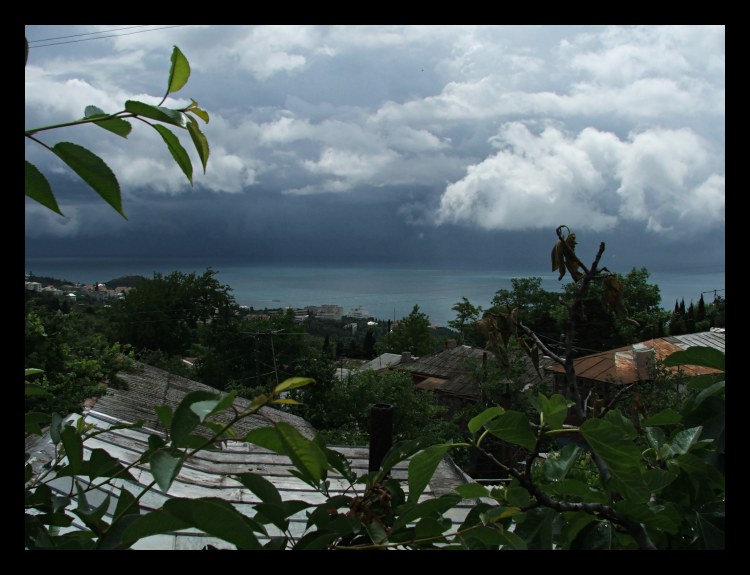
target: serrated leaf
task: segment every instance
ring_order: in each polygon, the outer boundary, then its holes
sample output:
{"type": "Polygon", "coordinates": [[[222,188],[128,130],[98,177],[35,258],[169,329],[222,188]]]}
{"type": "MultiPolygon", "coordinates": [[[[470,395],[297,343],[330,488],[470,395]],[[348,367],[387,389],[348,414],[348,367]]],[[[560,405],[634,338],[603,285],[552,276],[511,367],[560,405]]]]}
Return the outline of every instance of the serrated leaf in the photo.
{"type": "Polygon", "coordinates": [[[164,450],[157,450],[151,457],[149,463],[151,473],[162,491],[167,492],[180,470],[183,462],[182,458],[175,456],[164,450]]]}
{"type": "Polygon", "coordinates": [[[122,209],[120,186],[114,174],[107,164],[99,157],[83,147],[70,142],[60,142],[51,147],[52,151],[90,186],[125,219],[127,219],[122,209]]]}
{"type": "Polygon", "coordinates": [[[125,104],[126,111],[132,114],[152,119],[177,126],[181,128],[186,128],[187,121],[185,115],[181,112],[164,107],[151,105],[138,101],[128,100],[125,104]]]}
{"type": "Polygon", "coordinates": [[[25,195],[58,214],[62,216],[65,215],[61,211],[47,179],[32,163],[25,161],[25,195]]]}
{"type": "Polygon", "coordinates": [[[93,122],[95,125],[126,139],[132,130],[131,124],[126,120],[119,118],[110,118],[105,120],[101,120],[93,122]]]}
{"type": "Polygon", "coordinates": [[[506,411],[486,425],[491,434],[501,439],[510,443],[519,445],[533,452],[536,444],[536,439],[527,416],[521,412],[513,411],[506,411]]]}
{"type": "Polygon", "coordinates": [[[501,407],[490,407],[471,419],[468,424],[468,428],[471,433],[474,434],[487,422],[500,415],[506,411],[501,407]]]}
{"type": "Polygon", "coordinates": [[[317,484],[322,478],[328,466],[326,457],[316,442],[307,439],[295,428],[290,425],[283,422],[278,422],[275,428],[285,447],[284,452],[292,461],[297,469],[312,481],[310,483],[317,484]]]}
{"type": "Polygon", "coordinates": [[[274,395],[280,395],[282,392],[301,387],[309,384],[314,383],[315,380],[311,378],[301,377],[293,377],[287,379],[281,383],[276,386],[273,391],[274,395]]]}
{"type": "Polygon", "coordinates": [[[408,481],[409,489],[408,502],[416,502],[419,498],[428,484],[442,458],[451,446],[451,444],[440,444],[434,445],[415,455],[409,463],[408,470],[408,481]]]}
{"type": "Polygon", "coordinates": [[[235,476],[239,482],[257,496],[262,501],[268,503],[273,503],[282,504],[282,499],[276,487],[270,481],[259,475],[252,473],[246,473],[235,476]]]}
{"type": "Polygon", "coordinates": [[[197,102],[191,100],[191,104],[188,111],[195,113],[199,117],[207,124],[209,123],[209,114],[203,109],[198,106],[197,102]]]}
{"type": "Polygon", "coordinates": [[[205,174],[210,151],[208,141],[206,137],[200,130],[197,123],[193,119],[192,117],[188,116],[188,120],[187,128],[193,142],[202,164],[203,168],[205,174]]]}
{"type": "Polygon", "coordinates": [[[164,511],[196,528],[233,544],[239,549],[255,550],[262,548],[253,530],[265,533],[261,525],[242,515],[228,502],[222,499],[205,497],[192,499],[174,498],[164,503],[163,507],[164,511]]]}
{"type": "Polygon", "coordinates": [[[153,127],[162,137],[175,161],[192,185],[192,164],[188,155],[176,136],[168,128],[156,123],[153,127]]]}
{"type": "Polygon", "coordinates": [[[188,60],[179,49],[177,46],[174,46],[171,58],[171,66],[168,81],[168,94],[174,93],[180,90],[188,81],[190,74],[190,68],[188,60]]]}

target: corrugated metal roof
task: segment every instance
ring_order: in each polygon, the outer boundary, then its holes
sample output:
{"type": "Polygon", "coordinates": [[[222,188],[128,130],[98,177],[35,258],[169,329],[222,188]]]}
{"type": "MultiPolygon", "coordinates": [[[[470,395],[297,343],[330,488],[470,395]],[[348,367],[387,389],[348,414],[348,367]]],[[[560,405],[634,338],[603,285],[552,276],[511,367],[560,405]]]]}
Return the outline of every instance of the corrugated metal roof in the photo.
{"type": "MultiPolygon", "coordinates": [[[[300,500],[313,504],[325,502],[324,496],[290,473],[292,466],[288,458],[251,444],[239,441],[228,441],[220,451],[201,452],[187,461],[168,491],[164,492],[157,488],[152,489],[138,502],[144,511],[158,509],[170,497],[218,497],[230,502],[238,511],[251,517],[255,514],[252,505],[259,502],[258,498],[231,475],[249,472],[261,475],[274,484],[284,501],[300,500]]],[[[125,464],[132,464],[147,447],[149,429],[118,429],[102,433],[84,443],[84,459],[89,459],[92,449],[101,448],[125,464]]],[[[170,550],[202,549],[207,543],[221,549],[234,547],[230,544],[192,528],[176,532],[144,538],[135,544],[135,549],[170,550]]],[[[468,478],[446,457],[441,462],[420,500],[452,492],[458,486],[467,482],[468,478]]],[[[352,470],[359,475],[368,472],[369,454],[367,447],[328,446],[344,455],[351,463],[352,470]]],[[[31,451],[36,466],[53,456],[54,448],[48,436],[44,436],[31,451]]],[[[129,491],[136,494],[153,480],[148,468],[137,466],[130,469],[139,484],[125,483],[129,491]]],[[[85,421],[101,429],[108,429],[120,420],[108,416],[93,409],[85,417],[85,421]]],[[[447,514],[456,529],[477,501],[465,500],[447,514]]],[[[304,534],[307,520],[304,509],[291,517],[289,532],[297,539],[304,534]]],[[[342,494],[349,488],[349,483],[339,474],[331,472],[329,478],[331,495],[342,494]]],[[[404,491],[408,493],[407,474],[408,462],[403,462],[394,467],[390,476],[402,482],[404,491]]],[[[57,494],[69,494],[71,490],[71,478],[61,477],[53,480],[50,486],[57,494]]],[[[86,495],[90,505],[99,506],[112,489],[108,487],[94,490],[86,495]]],[[[114,497],[106,514],[106,520],[110,522],[117,502],[114,497]]],[[[268,536],[283,535],[272,525],[268,525],[268,536]]],[[[80,521],[76,519],[71,527],[61,531],[83,528],[80,521]]],[[[259,534],[259,542],[263,543],[269,539],[259,534]]],[[[359,491],[365,488],[360,483],[355,488],[359,491]]],[[[118,487],[124,482],[115,482],[118,487]]]]}
{"type": "MultiPolygon", "coordinates": [[[[653,351],[653,357],[658,360],[662,360],[673,353],[695,346],[703,346],[712,347],[724,352],[724,344],[725,340],[723,332],[704,332],[698,333],[652,339],[636,344],[585,356],[575,359],[574,363],[577,376],[590,380],[621,385],[633,383],[644,378],[639,376],[633,353],[634,348],[653,351]]],[[[679,366],[678,370],[689,376],[711,373],[717,373],[717,370],[696,366],[679,366]]],[[[564,370],[564,366],[554,363],[545,368],[549,371],[562,374],[564,370]]]]}
{"type": "Polygon", "coordinates": [[[359,369],[361,371],[365,371],[369,369],[377,370],[389,367],[399,363],[402,358],[402,354],[384,353],[374,359],[362,365],[359,369]]]}
{"type": "MultiPolygon", "coordinates": [[[[145,426],[160,431],[165,431],[154,411],[155,405],[168,405],[174,410],[188,393],[199,390],[217,393],[217,390],[206,385],[145,364],[140,364],[133,371],[120,371],[116,376],[127,384],[127,389],[118,389],[110,388],[105,395],[97,400],[96,411],[120,420],[133,422],[142,419],[145,426]]],[[[316,432],[313,426],[301,417],[268,407],[263,407],[257,414],[247,418],[239,423],[236,429],[238,433],[245,434],[252,429],[267,426],[279,421],[283,421],[297,428],[305,437],[312,438],[316,432]]],[[[238,397],[233,404],[241,411],[246,409],[251,401],[238,397]]]]}

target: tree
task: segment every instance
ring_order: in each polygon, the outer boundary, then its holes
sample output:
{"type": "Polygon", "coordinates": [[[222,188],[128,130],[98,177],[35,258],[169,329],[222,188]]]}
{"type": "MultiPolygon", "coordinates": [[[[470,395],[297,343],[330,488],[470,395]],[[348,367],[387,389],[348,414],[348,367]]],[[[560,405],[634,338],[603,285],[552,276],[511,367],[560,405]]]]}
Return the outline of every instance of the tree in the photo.
{"type": "Polygon", "coordinates": [[[145,281],[112,305],[112,319],[119,340],[130,344],[138,350],[160,350],[169,355],[185,354],[191,346],[199,341],[199,326],[205,326],[210,322],[226,322],[235,312],[237,308],[229,286],[221,284],[215,277],[216,271],[208,269],[202,274],[175,272],[165,275],[156,272],[152,279],[145,281]]]}
{"type": "Polygon", "coordinates": [[[451,309],[457,313],[457,318],[448,322],[448,326],[459,332],[460,344],[474,343],[474,331],[473,326],[479,318],[481,311],[481,307],[473,306],[466,297],[463,297],[461,302],[456,303],[451,309]]]}
{"type": "Polygon", "coordinates": [[[418,356],[434,353],[436,346],[436,342],[430,331],[430,321],[428,316],[419,310],[419,306],[415,305],[410,314],[398,322],[397,326],[393,330],[378,341],[375,345],[376,353],[400,353],[408,351],[418,356]]]}

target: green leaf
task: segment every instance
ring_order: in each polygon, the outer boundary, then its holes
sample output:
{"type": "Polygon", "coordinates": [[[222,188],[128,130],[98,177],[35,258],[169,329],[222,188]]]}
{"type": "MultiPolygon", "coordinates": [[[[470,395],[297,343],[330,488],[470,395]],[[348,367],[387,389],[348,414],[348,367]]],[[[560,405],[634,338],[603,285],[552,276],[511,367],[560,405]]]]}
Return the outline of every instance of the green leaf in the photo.
{"type": "Polygon", "coordinates": [[[544,487],[545,490],[551,494],[562,496],[568,498],[578,499],[583,501],[605,503],[609,501],[609,497],[601,491],[593,489],[585,483],[579,480],[568,478],[544,487]]]}
{"type": "Polygon", "coordinates": [[[39,385],[27,382],[25,384],[25,396],[29,397],[32,396],[48,396],[52,395],[47,391],[47,389],[39,385]]]}
{"type": "Polygon", "coordinates": [[[703,374],[691,377],[687,385],[687,388],[692,391],[700,391],[716,383],[725,379],[725,373],[715,373],[713,374],[703,374]]]}
{"type": "Polygon", "coordinates": [[[41,436],[43,432],[41,426],[47,424],[51,419],[49,414],[38,412],[29,412],[25,414],[25,433],[29,434],[33,434],[41,436]]]}
{"type": "Polygon", "coordinates": [[[165,450],[157,450],[151,457],[149,462],[151,472],[158,485],[164,492],[168,491],[172,483],[179,472],[183,463],[182,458],[176,457],[165,450]]]}
{"type": "Polygon", "coordinates": [[[31,198],[49,209],[62,216],[64,215],[59,208],[56,199],[48,182],[44,175],[31,163],[25,160],[25,195],[31,198]]]}
{"type": "Polygon", "coordinates": [[[284,445],[279,435],[274,427],[263,427],[254,429],[248,432],[243,439],[245,441],[265,448],[279,454],[284,454],[284,445]]]}
{"type": "Polygon", "coordinates": [[[50,149],[89,185],[125,219],[122,207],[120,186],[113,172],[103,160],[85,148],[76,144],[68,142],[59,142],[50,149]]]}
{"type": "Polygon", "coordinates": [[[110,500],[110,496],[108,493],[102,502],[96,509],[88,506],[80,506],[72,511],[85,523],[84,524],[96,534],[101,537],[109,526],[103,519],[105,514],[109,508],[110,500]]]}
{"type": "Polygon", "coordinates": [[[68,461],[68,466],[71,474],[76,475],[82,472],[83,468],[83,445],[80,437],[74,427],[65,425],[61,432],[61,437],[62,441],[68,461]]]}
{"type": "Polygon", "coordinates": [[[25,468],[25,483],[27,483],[32,477],[33,473],[33,469],[31,465],[26,463],[25,468]]]}
{"type": "Polygon", "coordinates": [[[656,529],[662,530],[668,533],[673,534],[677,533],[680,521],[680,515],[662,506],[650,506],[643,502],[636,502],[623,500],[615,503],[614,507],[616,511],[637,522],[656,529]]]}
{"type": "Polygon", "coordinates": [[[156,123],[153,127],[162,137],[175,161],[192,185],[192,164],[187,153],[180,143],[178,138],[168,128],[156,123]]]}
{"type": "Polygon", "coordinates": [[[584,438],[609,468],[618,490],[623,496],[638,499],[642,496],[647,495],[643,477],[640,472],[640,464],[641,452],[635,444],[628,439],[629,434],[626,429],[603,419],[589,419],[580,428],[584,438]]]}
{"type": "Polygon", "coordinates": [[[596,521],[585,526],[571,544],[571,549],[602,550],[609,550],[612,546],[613,530],[609,522],[603,521],[596,521]]]}
{"type": "Polygon", "coordinates": [[[182,442],[197,426],[200,422],[200,418],[191,408],[192,404],[204,401],[217,399],[217,393],[213,393],[206,391],[199,390],[188,393],[180,403],[175,411],[170,428],[170,432],[173,443],[177,446],[181,446],[182,442]]]}
{"type": "Polygon", "coordinates": [[[634,439],[639,435],[630,418],[623,416],[619,410],[608,411],[603,420],[615,426],[621,430],[624,437],[630,440],[634,439]]]}
{"type": "Polygon", "coordinates": [[[561,538],[568,546],[574,541],[579,532],[587,525],[596,520],[596,517],[583,511],[576,511],[574,512],[566,512],[562,514],[565,522],[561,530],[561,538]]]}
{"type": "Polygon", "coordinates": [[[125,515],[140,515],[140,509],[134,496],[123,486],[120,490],[114,515],[115,519],[125,515]]]}
{"type": "Polygon", "coordinates": [[[327,460],[325,455],[318,445],[313,441],[306,439],[297,429],[286,423],[282,422],[278,422],[275,428],[281,439],[285,447],[284,453],[289,457],[295,466],[300,472],[311,480],[311,483],[316,484],[322,479],[324,473],[328,468],[327,460]]]}
{"type": "Polygon", "coordinates": [[[645,427],[645,436],[648,443],[654,450],[658,450],[666,441],[666,437],[664,431],[657,427],[645,427]]]}
{"type": "Polygon", "coordinates": [[[664,365],[669,367],[683,365],[691,365],[711,368],[723,371],[725,370],[725,354],[717,349],[710,347],[698,346],[694,346],[684,350],[675,352],[665,358],[664,365]]]}
{"type": "Polygon", "coordinates": [[[709,397],[720,393],[724,391],[725,387],[725,381],[720,381],[702,390],[695,398],[692,403],[692,408],[695,409],[709,397]]]}
{"type": "Polygon", "coordinates": [[[542,407],[542,412],[544,416],[544,421],[547,426],[553,430],[562,428],[568,412],[568,408],[575,403],[568,400],[560,394],[555,394],[549,399],[543,394],[539,394],[539,400],[542,407]]]}
{"type": "Polygon", "coordinates": [[[302,403],[296,400],[288,398],[283,398],[279,399],[276,399],[270,402],[272,404],[277,404],[298,405],[302,405],[302,403]]]}
{"type": "Polygon", "coordinates": [[[683,430],[675,434],[671,442],[671,448],[674,453],[679,455],[687,453],[698,440],[700,438],[703,428],[701,426],[683,430]]]}
{"type": "Polygon", "coordinates": [[[165,428],[170,429],[172,424],[173,414],[172,408],[167,405],[157,405],[154,409],[160,421],[165,428]]]}
{"type": "Polygon", "coordinates": [[[321,531],[323,530],[306,533],[293,548],[297,550],[322,550],[327,549],[330,544],[340,537],[339,533],[330,531],[321,531]]]}
{"type": "Polygon", "coordinates": [[[104,117],[105,119],[93,122],[98,126],[126,139],[132,129],[130,123],[123,119],[110,116],[96,106],[87,106],[84,114],[86,119],[90,119],[98,117],[104,117]]]}
{"type": "MultiPolygon", "coordinates": [[[[205,497],[192,499],[174,498],[164,503],[163,508],[165,512],[211,535],[233,544],[239,549],[253,550],[262,548],[251,526],[254,522],[240,513],[228,502],[222,499],[205,497]]],[[[259,532],[264,533],[262,526],[258,525],[256,527],[259,532]]]]}
{"type": "Polygon", "coordinates": [[[471,433],[474,434],[487,422],[500,415],[506,411],[501,407],[490,407],[471,419],[468,424],[468,428],[471,433]]]}
{"type": "Polygon", "coordinates": [[[171,65],[168,82],[168,94],[174,93],[180,90],[188,81],[190,74],[190,69],[189,62],[176,45],[174,46],[171,58],[171,65]]]}
{"type": "Polygon", "coordinates": [[[152,119],[177,126],[181,128],[186,128],[187,121],[185,115],[181,112],[164,107],[151,105],[138,101],[128,100],[125,104],[126,111],[132,114],[152,119]]]}
{"type": "Polygon", "coordinates": [[[191,104],[188,109],[191,112],[195,113],[195,115],[202,119],[206,124],[209,123],[209,114],[203,109],[198,106],[197,102],[191,99],[191,104]]]}
{"type": "Polygon", "coordinates": [[[547,481],[559,481],[566,478],[568,473],[575,463],[582,449],[574,444],[567,444],[559,452],[556,457],[549,456],[544,462],[544,476],[547,481]]]}
{"type": "Polygon", "coordinates": [[[427,499],[418,503],[409,502],[398,508],[399,514],[393,525],[393,531],[397,530],[418,519],[425,517],[439,517],[460,502],[462,496],[454,494],[446,494],[439,497],[427,499]]]}
{"type": "Polygon", "coordinates": [[[387,474],[395,465],[411,456],[422,449],[429,444],[429,440],[403,440],[394,444],[388,451],[383,458],[381,465],[381,469],[377,476],[381,478],[387,474]]]}
{"type": "Polygon", "coordinates": [[[25,368],[25,377],[28,377],[39,374],[44,373],[44,370],[36,368],[25,368]]]}
{"type": "Polygon", "coordinates": [[[674,425],[680,423],[682,419],[682,415],[671,408],[667,408],[653,415],[645,418],[640,422],[644,426],[655,426],[674,425]]]}
{"type": "Polygon", "coordinates": [[[293,377],[287,379],[275,387],[273,393],[275,395],[280,395],[282,392],[301,387],[314,383],[315,380],[311,378],[299,377],[293,377]]]}
{"type": "Polygon", "coordinates": [[[441,518],[425,517],[418,522],[415,526],[415,535],[417,539],[424,539],[431,538],[433,543],[444,541],[444,537],[439,537],[453,525],[449,518],[441,518]]]}
{"type": "Polygon", "coordinates": [[[54,445],[59,445],[61,438],[61,431],[63,418],[57,413],[53,413],[51,417],[50,427],[49,428],[50,436],[52,440],[54,445]]]}
{"type": "MultiPolygon", "coordinates": [[[[321,447],[326,456],[329,466],[334,470],[340,473],[347,480],[352,483],[356,482],[357,476],[352,470],[350,463],[347,458],[337,451],[328,448],[323,445],[321,447]]],[[[316,435],[316,440],[319,438],[316,435]]]]}
{"type": "Polygon", "coordinates": [[[122,541],[131,545],[140,539],[154,535],[169,533],[190,527],[190,523],[162,510],[156,510],[140,516],[125,529],[122,535],[122,541]]]}
{"type": "Polygon", "coordinates": [[[429,447],[414,456],[409,463],[408,470],[408,480],[409,490],[408,501],[413,503],[417,501],[427,486],[442,458],[451,446],[451,444],[440,444],[429,447]]]}
{"type": "Polygon", "coordinates": [[[678,475],[670,471],[658,468],[648,470],[644,475],[644,479],[648,490],[653,493],[657,493],[670,484],[676,479],[678,475]]]}
{"type": "Polygon", "coordinates": [[[489,490],[484,485],[477,483],[468,483],[456,487],[455,490],[463,499],[472,499],[486,497],[491,497],[489,490]]]}
{"type": "Polygon", "coordinates": [[[288,541],[287,537],[281,536],[277,536],[275,537],[271,537],[267,543],[263,545],[263,549],[268,550],[282,550],[286,549],[288,541]]]}
{"type": "Polygon", "coordinates": [[[273,503],[282,504],[282,499],[276,487],[270,481],[259,475],[252,473],[244,473],[235,477],[244,486],[257,496],[262,501],[268,503],[273,503]]]}
{"type": "Polygon", "coordinates": [[[536,439],[527,416],[523,413],[515,411],[505,411],[486,425],[490,433],[503,440],[515,444],[519,445],[533,452],[536,444],[536,439]]]}

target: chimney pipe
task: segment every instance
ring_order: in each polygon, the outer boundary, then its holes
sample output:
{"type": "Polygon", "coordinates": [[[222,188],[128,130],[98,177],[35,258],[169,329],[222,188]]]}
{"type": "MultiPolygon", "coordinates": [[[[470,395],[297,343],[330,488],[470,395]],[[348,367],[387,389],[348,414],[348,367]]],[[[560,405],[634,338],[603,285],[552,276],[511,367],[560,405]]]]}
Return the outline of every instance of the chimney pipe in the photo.
{"type": "Polygon", "coordinates": [[[393,405],[379,403],[372,406],[371,411],[370,441],[368,470],[371,472],[379,470],[384,457],[392,445],[392,431],[393,405]]]}

